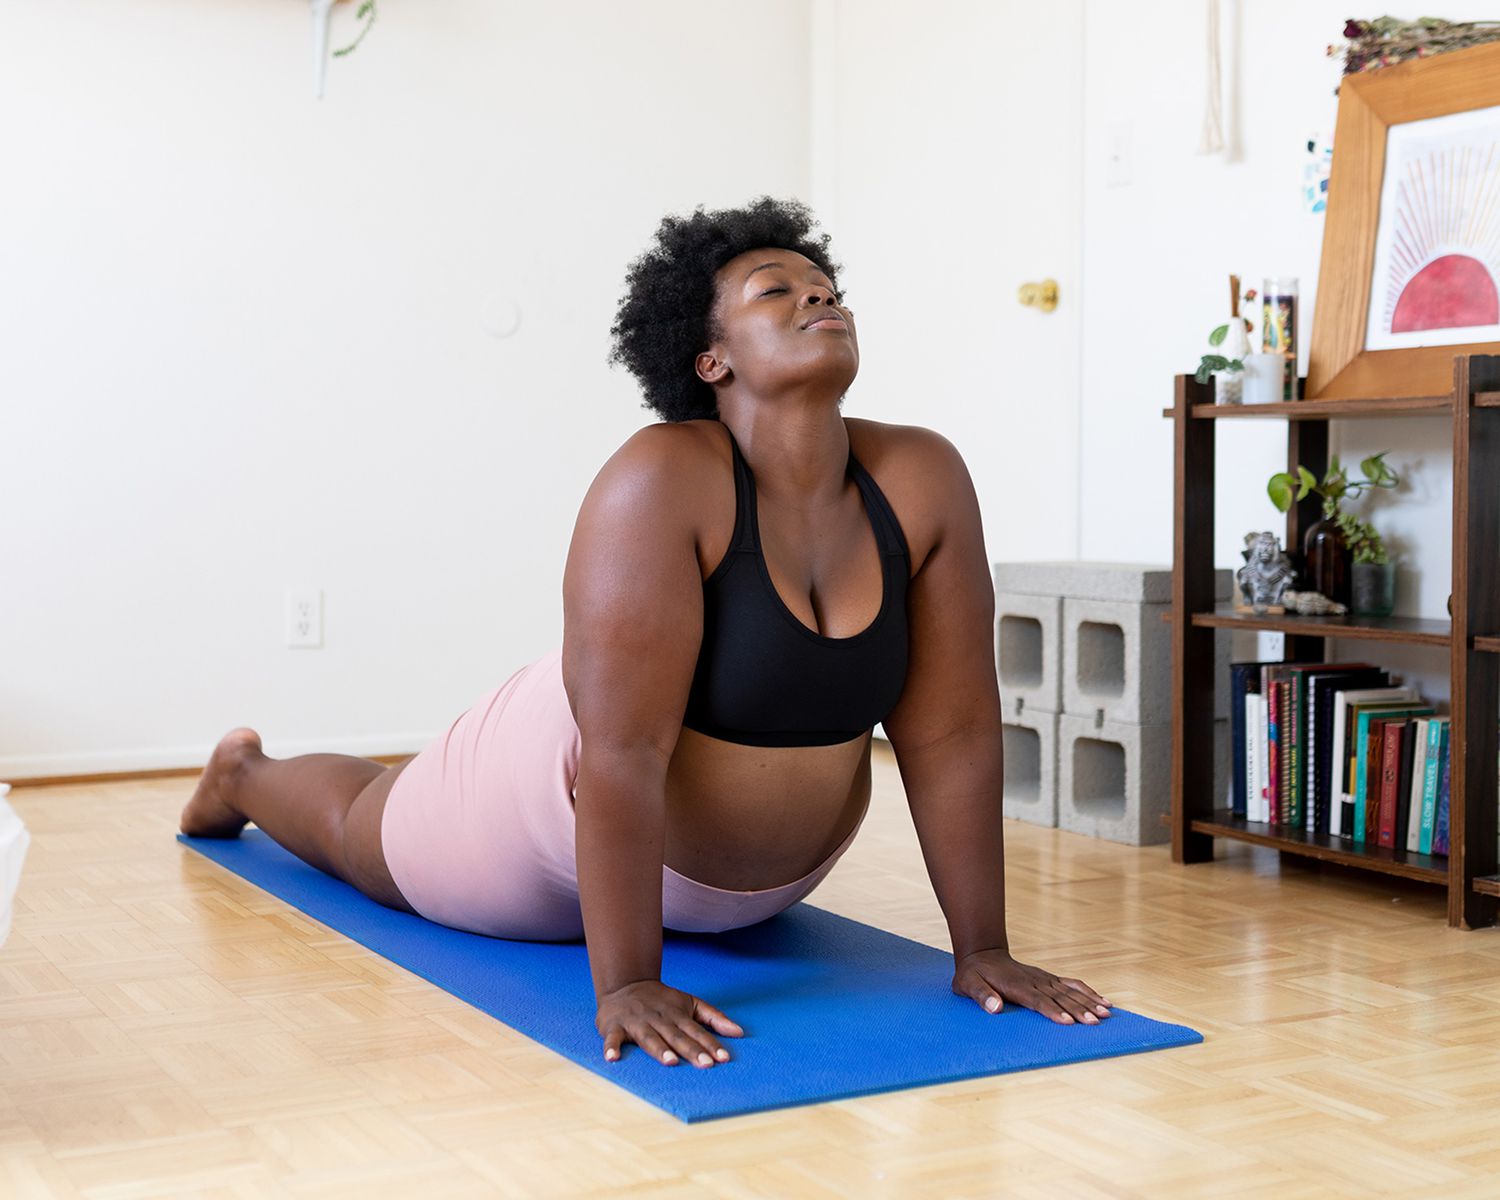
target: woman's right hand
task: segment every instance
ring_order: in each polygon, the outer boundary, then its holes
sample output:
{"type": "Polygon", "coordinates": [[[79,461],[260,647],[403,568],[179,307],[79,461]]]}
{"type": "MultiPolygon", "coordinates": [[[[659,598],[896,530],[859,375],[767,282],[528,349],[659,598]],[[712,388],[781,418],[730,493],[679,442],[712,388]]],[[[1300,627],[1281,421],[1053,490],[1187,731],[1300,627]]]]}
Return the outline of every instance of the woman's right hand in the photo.
{"type": "Polygon", "coordinates": [[[644,1051],[665,1065],[675,1065],[681,1058],[703,1068],[729,1059],[729,1053],[714,1035],[714,1031],[729,1037],[743,1037],[743,1029],[718,1009],[696,997],[655,980],[641,980],[600,996],[595,1026],[604,1039],[604,1055],[607,1062],[619,1060],[625,1042],[635,1042],[644,1051]]]}

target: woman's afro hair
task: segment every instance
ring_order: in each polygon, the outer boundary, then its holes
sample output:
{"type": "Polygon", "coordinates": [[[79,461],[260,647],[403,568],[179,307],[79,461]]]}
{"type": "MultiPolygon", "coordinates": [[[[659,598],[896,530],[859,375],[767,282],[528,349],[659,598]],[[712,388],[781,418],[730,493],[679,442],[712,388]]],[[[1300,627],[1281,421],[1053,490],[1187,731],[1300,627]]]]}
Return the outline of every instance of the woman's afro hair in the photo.
{"type": "Polygon", "coordinates": [[[740,254],[764,246],[796,251],[817,264],[837,290],[840,265],[831,260],[828,234],[813,235],[816,220],[802,202],[761,197],[745,207],[705,212],[701,205],[688,217],[667,216],[661,221],[653,245],[630,265],[626,278],[626,289],[610,331],[613,339],[609,362],[623,364],[640,382],[647,406],[671,423],[700,418],[718,419],[717,401],[712,387],[696,376],[695,361],[718,333],[712,327],[716,270],[740,254]]]}

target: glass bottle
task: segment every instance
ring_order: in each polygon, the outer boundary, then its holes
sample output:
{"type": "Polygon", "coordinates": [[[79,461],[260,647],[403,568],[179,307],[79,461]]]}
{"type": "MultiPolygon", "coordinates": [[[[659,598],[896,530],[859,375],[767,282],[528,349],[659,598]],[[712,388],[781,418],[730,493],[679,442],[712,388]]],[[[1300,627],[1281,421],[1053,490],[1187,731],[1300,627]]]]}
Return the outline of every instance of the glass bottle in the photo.
{"type": "Polygon", "coordinates": [[[1351,586],[1350,553],[1342,532],[1333,518],[1325,516],[1307,529],[1304,539],[1304,561],[1310,587],[1332,600],[1348,606],[1351,602],[1351,586]]]}

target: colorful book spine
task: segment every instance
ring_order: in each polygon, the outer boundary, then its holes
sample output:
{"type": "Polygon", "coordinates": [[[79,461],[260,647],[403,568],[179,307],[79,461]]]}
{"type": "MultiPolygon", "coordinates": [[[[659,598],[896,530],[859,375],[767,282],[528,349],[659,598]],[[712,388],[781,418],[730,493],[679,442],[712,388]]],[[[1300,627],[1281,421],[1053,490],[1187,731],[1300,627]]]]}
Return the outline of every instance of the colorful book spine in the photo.
{"type": "Polygon", "coordinates": [[[1279,783],[1280,765],[1279,742],[1279,687],[1273,683],[1266,688],[1267,710],[1267,808],[1269,821],[1279,822],[1279,783]]]}
{"type": "Polygon", "coordinates": [[[1300,697],[1303,673],[1299,672],[1286,684],[1289,715],[1288,728],[1288,792],[1287,821],[1294,826],[1300,827],[1305,824],[1301,779],[1304,751],[1303,708],[1300,697]]]}
{"type": "Polygon", "coordinates": [[[1419,829],[1418,852],[1425,854],[1432,854],[1437,807],[1441,777],[1441,749],[1443,724],[1436,720],[1428,722],[1427,757],[1425,766],[1422,799],[1422,814],[1419,829]]]}
{"type": "Polygon", "coordinates": [[[1449,729],[1446,722],[1442,731],[1440,756],[1442,760],[1441,775],[1435,818],[1432,845],[1432,853],[1438,855],[1447,855],[1449,851],[1449,822],[1451,767],[1452,750],[1449,741],[1449,729]]]}
{"type": "Polygon", "coordinates": [[[1280,680],[1277,685],[1279,693],[1280,713],[1278,721],[1278,731],[1280,755],[1279,799],[1280,811],[1279,823],[1287,824],[1292,822],[1292,807],[1293,803],[1292,784],[1294,758],[1292,736],[1294,725],[1291,702],[1292,688],[1288,680],[1280,680]]]}
{"type": "Polygon", "coordinates": [[[1268,729],[1268,709],[1267,700],[1264,694],[1256,694],[1256,729],[1257,747],[1256,770],[1257,774],[1256,809],[1256,821],[1269,822],[1267,764],[1269,752],[1267,735],[1268,729]]]}
{"type": "Polygon", "coordinates": [[[1376,831],[1376,840],[1379,845],[1394,848],[1396,794],[1400,759],[1402,732],[1406,721],[1389,721],[1380,726],[1379,740],[1381,761],[1379,778],[1380,785],[1376,831]]]}

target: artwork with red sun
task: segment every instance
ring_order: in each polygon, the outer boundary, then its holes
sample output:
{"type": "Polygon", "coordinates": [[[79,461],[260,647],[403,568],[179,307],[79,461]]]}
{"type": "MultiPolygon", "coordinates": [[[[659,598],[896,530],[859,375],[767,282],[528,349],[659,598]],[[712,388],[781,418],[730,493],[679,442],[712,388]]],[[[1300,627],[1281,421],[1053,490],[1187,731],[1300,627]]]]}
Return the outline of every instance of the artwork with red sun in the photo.
{"type": "Polygon", "coordinates": [[[1500,322],[1500,294],[1493,279],[1483,263],[1468,255],[1448,254],[1435,259],[1415,274],[1405,286],[1396,302],[1391,322],[1392,333],[1490,325],[1500,322]]]}
{"type": "Polygon", "coordinates": [[[1500,106],[1394,125],[1389,128],[1366,341],[1369,350],[1457,344],[1493,340],[1500,335],[1500,106]]]}

